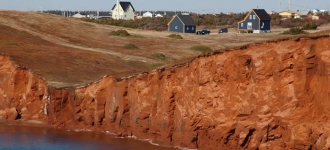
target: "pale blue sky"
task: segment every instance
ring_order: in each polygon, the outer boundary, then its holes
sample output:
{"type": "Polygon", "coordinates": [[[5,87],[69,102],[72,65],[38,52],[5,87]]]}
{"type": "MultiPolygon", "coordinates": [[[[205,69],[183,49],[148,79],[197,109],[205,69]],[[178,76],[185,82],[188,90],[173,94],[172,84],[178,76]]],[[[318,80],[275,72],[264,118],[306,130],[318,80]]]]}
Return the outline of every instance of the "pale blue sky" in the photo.
{"type": "MultiPolygon", "coordinates": [[[[157,10],[186,11],[200,13],[209,13],[232,12],[244,12],[254,8],[262,8],[267,10],[265,11],[282,11],[288,7],[288,0],[124,0],[132,3],[136,10],[147,10],[152,11],[157,10]]],[[[32,10],[36,11],[45,10],[75,10],[79,11],[86,10],[110,10],[117,0],[0,0],[0,9],[11,10],[32,10]]],[[[319,9],[323,9],[330,10],[330,0],[290,0],[292,5],[291,4],[291,9],[306,9],[311,10],[315,8],[319,9]]]]}

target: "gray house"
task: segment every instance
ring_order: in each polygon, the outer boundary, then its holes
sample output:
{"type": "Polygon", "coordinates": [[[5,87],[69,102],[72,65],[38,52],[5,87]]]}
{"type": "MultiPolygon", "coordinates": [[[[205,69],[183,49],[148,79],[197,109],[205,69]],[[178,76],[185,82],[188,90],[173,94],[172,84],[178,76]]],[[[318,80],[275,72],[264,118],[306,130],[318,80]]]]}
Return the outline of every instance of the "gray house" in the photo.
{"type": "Polygon", "coordinates": [[[196,23],[192,18],[191,16],[187,15],[175,15],[168,24],[168,31],[172,32],[189,33],[196,33],[196,23]]]}
{"type": "Polygon", "coordinates": [[[238,22],[238,30],[241,34],[241,32],[256,33],[266,32],[270,32],[271,28],[270,29],[270,24],[271,18],[267,12],[263,9],[252,9],[242,21],[238,22]]]}

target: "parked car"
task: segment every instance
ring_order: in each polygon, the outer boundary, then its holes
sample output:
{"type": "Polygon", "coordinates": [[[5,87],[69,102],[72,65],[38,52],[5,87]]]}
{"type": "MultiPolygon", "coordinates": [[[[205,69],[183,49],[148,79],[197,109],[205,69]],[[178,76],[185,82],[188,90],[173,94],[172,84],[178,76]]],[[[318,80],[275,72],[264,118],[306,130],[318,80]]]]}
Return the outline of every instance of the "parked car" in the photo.
{"type": "Polygon", "coordinates": [[[198,31],[196,33],[197,35],[201,35],[210,34],[210,31],[206,29],[202,29],[204,30],[198,31]]]}
{"type": "Polygon", "coordinates": [[[228,29],[226,28],[221,28],[218,33],[218,34],[223,33],[228,33],[228,29]]]}

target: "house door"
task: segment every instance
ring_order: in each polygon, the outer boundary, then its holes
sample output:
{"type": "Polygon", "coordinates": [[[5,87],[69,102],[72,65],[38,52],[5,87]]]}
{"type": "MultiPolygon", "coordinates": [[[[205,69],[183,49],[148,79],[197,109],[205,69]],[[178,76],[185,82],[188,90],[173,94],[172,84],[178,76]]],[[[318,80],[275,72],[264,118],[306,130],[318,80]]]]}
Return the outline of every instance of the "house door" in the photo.
{"type": "Polygon", "coordinates": [[[247,25],[247,29],[252,29],[252,22],[248,22],[247,25]]]}

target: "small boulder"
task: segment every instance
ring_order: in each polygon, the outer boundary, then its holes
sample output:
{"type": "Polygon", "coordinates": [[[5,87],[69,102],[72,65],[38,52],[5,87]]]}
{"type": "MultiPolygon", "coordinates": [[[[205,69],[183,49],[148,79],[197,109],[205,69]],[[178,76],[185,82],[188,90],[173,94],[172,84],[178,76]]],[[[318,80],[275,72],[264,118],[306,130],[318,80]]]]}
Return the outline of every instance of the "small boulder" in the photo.
{"type": "Polygon", "coordinates": [[[8,120],[16,120],[17,116],[18,116],[18,112],[17,112],[16,108],[7,109],[9,108],[5,109],[5,113],[3,115],[3,119],[8,120]]]}

